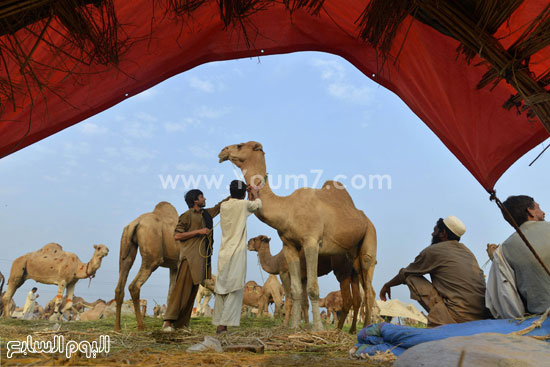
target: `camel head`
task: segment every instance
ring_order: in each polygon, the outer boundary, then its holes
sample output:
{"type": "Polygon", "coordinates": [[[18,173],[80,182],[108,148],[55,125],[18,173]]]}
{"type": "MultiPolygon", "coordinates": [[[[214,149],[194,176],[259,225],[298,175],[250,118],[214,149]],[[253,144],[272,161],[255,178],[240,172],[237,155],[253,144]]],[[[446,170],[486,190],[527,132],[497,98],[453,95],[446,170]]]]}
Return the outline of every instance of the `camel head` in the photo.
{"type": "Polygon", "coordinates": [[[255,161],[259,158],[264,159],[264,154],[262,146],[259,142],[250,141],[246,143],[235,144],[228,146],[222,149],[218,156],[219,158],[219,164],[227,160],[228,160],[235,164],[237,167],[242,168],[245,162],[255,161]]]}
{"type": "Polygon", "coordinates": [[[258,252],[261,247],[263,243],[267,243],[268,246],[271,239],[271,238],[268,237],[264,235],[259,235],[259,236],[252,238],[248,241],[248,250],[258,252]]]}
{"type": "Polygon", "coordinates": [[[94,257],[99,257],[97,258],[101,259],[109,254],[109,249],[104,245],[100,244],[98,245],[94,245],[95,252],[94,253],[94,257]]]}

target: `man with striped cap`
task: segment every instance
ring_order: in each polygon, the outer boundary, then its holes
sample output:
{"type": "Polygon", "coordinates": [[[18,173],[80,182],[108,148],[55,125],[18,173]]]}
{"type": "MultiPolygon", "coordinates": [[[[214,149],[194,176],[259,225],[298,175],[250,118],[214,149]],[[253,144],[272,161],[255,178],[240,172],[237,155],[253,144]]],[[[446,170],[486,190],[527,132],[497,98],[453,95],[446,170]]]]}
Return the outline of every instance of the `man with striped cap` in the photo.
{"type": "Polygon", "coordinates": [[[435,225],[432,235],[432,243],[419,254],[411,264],[401,269],[397,275],[383,286],[380,292],[380,299],[386,301],[387,297],[391,298],[391,287],[403,284],[408,286],[411,294],[411,298],[419,302],[428,313],[428,327],[433,327],[445,324],[465,322],[487,318],[489,316],[488,311],[485,307],[485,283],[484,276],[473,253],[463,244],[459,242],[462,235],[467,231],[463,222],[455,216],[449,216],[444,219],[440,218],[435,225]],[[425,273],[430,275],[431,282],[424,277],[425,273]]]}

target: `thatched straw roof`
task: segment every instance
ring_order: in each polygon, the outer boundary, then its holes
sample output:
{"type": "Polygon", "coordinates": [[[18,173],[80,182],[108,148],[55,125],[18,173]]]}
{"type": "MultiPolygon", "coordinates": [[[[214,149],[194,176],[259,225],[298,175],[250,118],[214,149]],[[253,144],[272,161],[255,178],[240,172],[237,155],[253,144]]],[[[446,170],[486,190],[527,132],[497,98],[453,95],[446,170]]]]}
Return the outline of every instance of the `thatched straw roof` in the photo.
{"type": "Polygon", "coordinates": [[[5,156],[105,109],[174,75],[204,62],[310,50],[330,52],[346,58],[370,78],[398,94],[488,190],[514,161],[548,136],[550,129],[550,98],[547,91],[550,80],[550,5],[544,0],[446,0],[79,0],[0,0],[0,157],[5,156]]]}
{"type": "Polygon", "coordinates": [[[478,55],[489,68],[476,87],[483,88],[489,85],[496,85],[503,80],[509,83],[518,91],[502,104],[506,108],[516,107],[520,111],[527,110],[530,117],[537,116],[550,134],[550,95],[546,89],[550,81],[550,69],[538,75],[530,70],[529,65],[532,56],[550,44],[550,4],[548,4],[526,24],[522,32],[510,46],[501,44],[495,34],[502,25],[523,2],[523,0],[444,1],[436,0],[421,1],[409,0],[373,0],[366,8],[361,19],[361,37],[380,49],[384,55],[388,55],[397,31],[408,15],[459,41],[460,45],[457,51],[465,56],[468,62],[478,55]]]}

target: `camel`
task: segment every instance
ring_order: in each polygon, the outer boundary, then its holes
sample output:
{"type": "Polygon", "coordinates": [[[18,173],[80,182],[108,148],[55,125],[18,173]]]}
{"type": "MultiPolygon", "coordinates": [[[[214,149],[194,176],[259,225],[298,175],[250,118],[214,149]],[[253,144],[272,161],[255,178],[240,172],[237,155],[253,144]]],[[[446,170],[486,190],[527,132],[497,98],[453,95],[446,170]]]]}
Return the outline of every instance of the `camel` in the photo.
{"type": "Polygon", "coordinates": [[[153,312],[153,316],[156,318],[163,318],[167,308],[166,304],[161,305],[163,306],[157,304],[157,305],[154,306],[153,312]]]}
{"type": "Polygon", "coordinates": [[[108,305],[105,303],[99,303],[94,306],[90,308],[87,309],[79,314],[79,320],[82,321],[95,321],[100,319],[103,318],[103,314],[105,310],[108,305]]]}
{"type": "Polygon", "coordinates": [[[168,300],[175,282],[179,257],[179,248],[174,238],[174,231],[178,221],[178,214],[175,208],[168,202],[160,202],[155,207],[153,211],[140,216],[125,227],[121,236],[119,267],[119,279],[115,291],[116,306],[115,331],[120,330],[120,317],[121,309],[124,298],[124,288],[131,268],[134,262],[139,248],[142,259],[141,266],[136,276],[129,286],[129,290],[134,304],[138,331],[145,328],[143,314],[139,308],[140,289],[150,276],[158,267],[170,268],[168,300]]]}
{"type": "Polygon", "coordinates": [[[208,315],[209,311],[209,307],[208,304],[214,294],[211,290],[199,284],[199,288],[195,300],[197,305],[196,316],[212,316],[208,315]]]}
{"type": "Polygon", "coordinates": [[[203,283],[199,287],[195,300],[197,307],[196,312],[193,316],[211,316],[211,310],[208,305],[211,299],[215,294],[214,291],[216,276],[212,274],[210,279],[205,279],[203,283]]]}
{"type": "MultiPolygon", "coordinates": [[[[73,295],[72,302],[71,306],[67,307],[67,296],[62,297],[60,307],[65,310],[64,313],[68,311],[73,311],[74,315],[67,315],[67,319],[71,319],[79,313],[84,311],[85,307],[87,307],[87,303],[85,302],[83,298],[73,295]]],[[[55,297],[47,303],[44,309],[44,318],[48,318],[54,315],[56,307],[57,297],[55,297]]]]}
{"type": "MultiPolygon", "coordinates": [[[[4,312],[4,305],[2,299],[5,293],[3,290],[4,285],[5,281],[5,278],[1,272],[0,273],[0,316],[2,316],[4,312]]],[[[12,299],[8,306],[9,310],[9,314],[13,314],[12,313],[17,307],[13,299],[12,299]]]]}
{"type": "Polygon", "coordinates": [[[263,287],[258,285],[255,281],[248,281],[245,285],[244,289],[243,300],[243,306],[257,308],[259,317],[263,316],[263,314],[267,305],[267,300],[264,294],[263,287]]]}
{"type": "Polygon", "coordinates": [[[55,313],[53,317],[60,318],[62,313],[66,310],[71,308],[75,285],[79,279],[90,278],[94,277],[101,264],[103,257],[107,256],[109,249],[104,245],[93,245],[95,250],[91,260],[87,263],[82,263],[78,257],[73,253],[63,251],[63,247],[56,243],[50,243],[35,252],[28,253],[18,258],[13,262],[8,283],[8,288],[3,297],[4,311],[4,315],[9,316],[9,311],[7,306],[10,302],[16,290],[28,279],[32,279],[39,283],[48,284],[58,284],[58,290],[55,305],[55,313]],[[66,288],[67,302],[64,308],[60,311],[61,301],[66,288]]]}
{"type": "MultiPolygon", "coordinates": [[[[327,274],[333,271],[340,285],[343,301],[342,317],[338,324],[338,328],[342,330],[345,319],[348,314],[351,307],[353,306],[353,317],[349,333],[355,333],[357,320],[362,297],[361,295],[359,281],[357,274],[353,269],[352,261],[344,255],[334,255],[332,256],[319,256],[317,275],[319,277],[327,274]]],[[[272,256],[270,250],[270,238],[264,235],[260,235],[249,240],[248,245],[248,250],[258,252],[258,258],[263,269],[270,274],[279,274],[288,300],[290,293],[290,275],[287,261],[282,251],[278,255],[272,256]]],[[[306,285],[307,277],[304,252],[300,250],[300,263],[301,267],[302,286],[306,285]]],[[[302,314],[306,315],[305,319],[307,324],[308,304],[307,296],[303,292],[302,305],[302,314]]],[[[285,319],[284,324],[288,326],[288,322],[290,314],[289,309],[291,302],[285,302],[285,319]]]]}
{"type": "MultiPolygon", "coordinates": [[[[270,274],[279,275],[285,293],[284,312],[285,314],[284,325],[288,326],[290,318],[290,309],[292,305],[290,294],[291,294],[291,285],[289,268],[283,253],[281,252],[275,256],[271,256],[269,245],[270,238],[261,235],[248,240],[248,250],[258,252],[260,264],[263,270],[270,274]]],[[[303,293],[304,298],[301,305],[302,309],[302,314],[306,323],[308,323],[308,302],[306,294],[303,293]]]]}
{"type": "Polygon", "coordinates": [[[228,160],[240,168],[247,184],[255,186],[263,185],[260,190],[262,208],[254,213],[260,220],[277,230],[279,236],[283,242],[283,253],[288,263],[291,277],[291,295],[293,301],[291,319],[291,327],[298,327],[300,316],[302,296],[302,285],[300,273],[300,261],[299,250],[303,248],[306,262],[307,276],[307,293],[311,302],[313,318],[313,330],[323,330],[318,302],[319,298],[319,290],[317,272],[319,255],[345,255],[353,259],[353,265],[365,290],[365,304],[367,308],[367,320],[371,319],[370,314],[375,295],[372,285],[372,280],[376,258],[376,231],[374,225],[362,211],[357,209],[343,185],[335,181],[326,181],[321,189],[301,188],[286,197],[280,197],[274,194],[269,185],[263,148],[260,143],[252,141],[225,147],[218,155],[220,163],[228,160]]]}
{"type": "Polygon", "coordinates": [[[274,315],[280,316],[283,311],[283,303],[284,291],[283,287],[275,275],[270,274],[263,286],[263,291],[267,302],[266,306],[271,303],[275,303],[275,310],[274,315]]]}
{"type": "MultiPolygon", "coordinates": [[[[93,321],[101,319],[109,318],[115,315],[116,307],[115,301],[114,299],[108,302],[101,300],[101,302],[96,302],[85,306],[90,308],[79,314],[79,320],[84,321],[93,321]]],[[[135,313],[133,309],[133,302],[129,301],[128,302],[124,302],[121,308],[121,315],[131,315],[135,313]]]]}
{"type": "Polygon", "coordinates": [[[330,321],[330,317],[332,314],[332,323],[337,323],[345,321],[345,317],[341,314],[339,319],[338,313],[341,313],[343,309],[343,301],[341,291],[334,291],[329,293],[328,293],[326,297],[319,300],[319,307],[325,307],[327,310],[327,321],[331,322],[330,321]]]}

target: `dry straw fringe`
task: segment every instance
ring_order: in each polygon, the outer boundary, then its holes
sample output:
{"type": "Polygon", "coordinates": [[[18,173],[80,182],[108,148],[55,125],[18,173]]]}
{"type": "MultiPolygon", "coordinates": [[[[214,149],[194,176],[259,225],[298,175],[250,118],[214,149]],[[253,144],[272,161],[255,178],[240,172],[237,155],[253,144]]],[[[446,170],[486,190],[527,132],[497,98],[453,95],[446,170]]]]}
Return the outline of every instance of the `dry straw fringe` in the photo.
{"type": "Polygon", "coordinates": [[[468,63],[476,55],[484,59],[489,70],[477,86],[481,88],[491,83],[495,85],[503,78],[514,87],[519,94],[502,103],[505,108],[517,107],[518,112],[529,111],[528,117],[537,116],[550,134],[550,95],[545,88],[548,84],[548,71],[539,76],[533,76],[528,64],[530,56],[550,44],[550,5],[545,8],[527,27],[514,44],[507,50],[493,37],[493,33],[506,21],[522,2],[521,0],[450,1],[432,0],[421,1],[417,0],[402,1],[396,0],[374,0],[367,7],[359,20],[360,37],[378,48],[385,59],[390,56],[393,41],[404,19],[410,15],[461,42],[458,51],[466,56],[468,63]]]}

